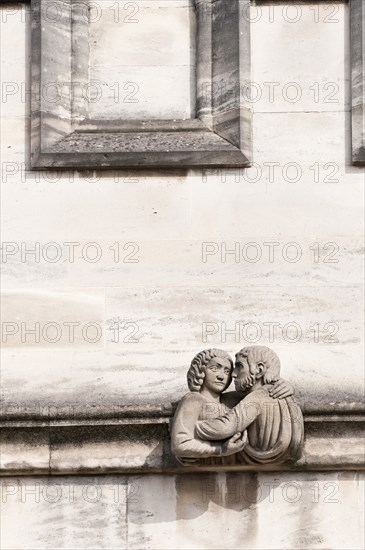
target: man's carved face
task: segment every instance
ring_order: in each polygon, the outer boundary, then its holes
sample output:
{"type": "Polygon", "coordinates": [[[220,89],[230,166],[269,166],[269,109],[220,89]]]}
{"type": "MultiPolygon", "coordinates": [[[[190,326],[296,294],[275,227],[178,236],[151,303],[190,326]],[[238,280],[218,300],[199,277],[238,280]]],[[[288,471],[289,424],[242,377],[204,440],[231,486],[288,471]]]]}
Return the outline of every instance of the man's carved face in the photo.
{"type": "Polygon", "coordinates": [[[236,391],[245,391],[247,388],[252,387],[256,380],[255,376],[250,371],[249,365],[247,357],[238,353],[236,357],[235,367],[233,371],[232,376],[234,379],[235,387],[236,391]]]}
{"type": "Polygon", "coordinates": [[[216,357],[211,360],[206,367],[204,381],[202,385],[211,391],[216,393],[220,393],[225,390],[228,386],[230,382],[231,372],[231,364],[228,358],[220,357],[216,357]]]}

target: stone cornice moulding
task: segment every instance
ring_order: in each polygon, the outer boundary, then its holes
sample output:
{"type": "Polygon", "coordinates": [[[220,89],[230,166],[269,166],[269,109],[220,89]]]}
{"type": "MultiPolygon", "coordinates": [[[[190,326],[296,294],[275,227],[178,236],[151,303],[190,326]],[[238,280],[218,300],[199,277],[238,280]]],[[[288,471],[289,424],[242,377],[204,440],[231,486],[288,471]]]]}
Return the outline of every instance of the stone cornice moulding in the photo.
{"type": "Polygon", "coordinates": [[[233,463],[228,465],[212,464],[181,466],[171,452],[169,428],[177,403],[164,403],[160,405],[100,406],[91,407],[82,415],[67,407],[63,410],[44,407],[41,412],[29,406],[28,412],[10,406],[4,407],[0,417],[1,475],[43,475],[133,473],[173,473],[227,471],[306,471],[365,470],[365,408],[359,404],[332,406],[326,406],[316,411],[304,411],[305,431],[304,451],[302,457],[295,464],[251,466],[233,463]]]}

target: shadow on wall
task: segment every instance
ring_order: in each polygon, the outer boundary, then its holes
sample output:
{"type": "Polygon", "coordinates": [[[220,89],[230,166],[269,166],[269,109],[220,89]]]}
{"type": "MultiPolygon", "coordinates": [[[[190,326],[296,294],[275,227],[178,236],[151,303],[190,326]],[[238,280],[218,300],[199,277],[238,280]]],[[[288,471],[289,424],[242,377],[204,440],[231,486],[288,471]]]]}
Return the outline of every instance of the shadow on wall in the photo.
{"type": "Polygon", "coordinates": [[[146,524],[166,522],[174,522],[181,519],[190,520],[197,518],[206,512],[212,503],[224,508],[239,512],[248,511],[252,521],[252,529],[255,530],[254,521],[256,508],[258,504],[269,498],[270,491],[263,492],[258,481],[258,475],[254,473],[202,473],[164,476],[165,483],[161,485],[161,476],[154,476],[133,478],[133,483],[142,489],[136,496],[137,507],[131,501],[128,506],[129,520],[136,524],[146,524]],[[148,483],[148,492],[146,488],[145,481],[148,483]],[[162,489],[164,484],[166,490],[162,489]]]}
{"type": "Polygon", "coordinates": [[[349,488],[355,489],[361,478],[352,472],[302,473],[279,472],[275,473],[237,473],[136,476],[127,481],[134,489],[134,499],[128,500],[128,516],[129,532],[140,549],[146,541],[153,545],[155,533],[164,534],[164,548],[173,548],[169,544],[181,536],[184,543],[181,548],[306,548],[334,548],[332,537],[341,537],[344,530],[352,523],[349,515],[342,524],[344,502],[348,497],[353,504],[354,495],[349,488]],[[327,502],[332,510],[328,515],[327,502]],[[222,546],[216,545],[222,540],[222,546]],[[268,546],[263,546],[265,539],[268,546]]]}

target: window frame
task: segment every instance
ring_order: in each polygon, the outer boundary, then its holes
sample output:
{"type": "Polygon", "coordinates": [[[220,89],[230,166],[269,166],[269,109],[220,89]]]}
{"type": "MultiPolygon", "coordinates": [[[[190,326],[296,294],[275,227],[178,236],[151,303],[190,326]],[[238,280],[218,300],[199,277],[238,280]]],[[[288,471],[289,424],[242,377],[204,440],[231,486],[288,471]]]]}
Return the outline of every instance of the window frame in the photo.
{"type": "Polygon", "coordinates": [[[157,168],[224,167],[243,167],[251,165],[251,108],[242,101],[241,90],[250,80],[250,18],[242,16],[249,8],[250,0],[194,0],[197,16],[197,84],[196,119],[184,121],[154,120],[147,121],[87,120],[77,89],[73,97],[61,97],[60,101],[54,102],[43,92],[56,83],[87,82],[89,57],[88,50],[88,21],[83,15],[89,0],[53,0],[52,4],[61,6],[56,26],[47,15],[46,4],[48,0],[32,0],[32,90],[37,92],[32,94],[31,133],[31,165],[33,169],[70,167],[74,168],[157,168]]]}
{"type": "Polygon", "coordinates": [[[350,0],[351,22],[351,62],[352,84],[352,162],[356,165],[365,165],[365,4],[364,0],[350,0]]]}

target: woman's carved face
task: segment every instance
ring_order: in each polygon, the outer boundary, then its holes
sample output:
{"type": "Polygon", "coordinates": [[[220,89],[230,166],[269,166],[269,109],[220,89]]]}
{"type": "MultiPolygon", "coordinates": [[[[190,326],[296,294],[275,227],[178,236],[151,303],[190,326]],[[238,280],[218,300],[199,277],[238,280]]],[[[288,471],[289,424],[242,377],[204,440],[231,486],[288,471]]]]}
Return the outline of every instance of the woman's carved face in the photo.
{"type": "Polygon", "coordinates": [[[232,369],[231,364],[228,358],[220,357],[216,357],[210,361],[206,367],[204,380],[202,386],[216,393],[221,393],[227,388],[230,383],[231,379],[231,375],[232,369]]]}

